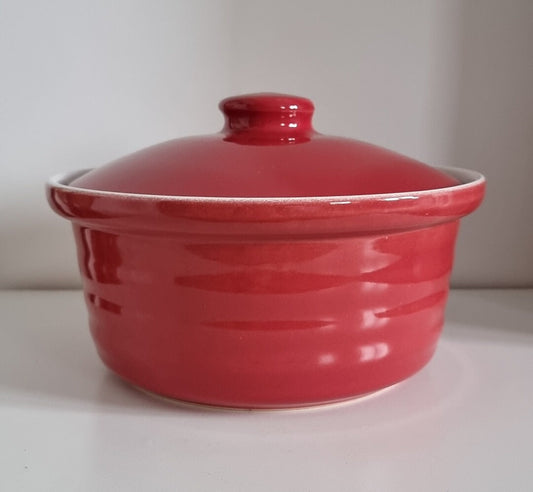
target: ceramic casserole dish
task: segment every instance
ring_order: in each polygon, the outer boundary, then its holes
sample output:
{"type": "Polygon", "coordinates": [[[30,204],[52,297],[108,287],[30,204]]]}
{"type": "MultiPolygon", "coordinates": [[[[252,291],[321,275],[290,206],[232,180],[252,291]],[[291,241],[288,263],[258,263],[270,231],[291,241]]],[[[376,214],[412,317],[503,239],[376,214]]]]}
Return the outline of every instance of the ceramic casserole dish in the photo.
{"type": "Polygon", "coordinates": [[[456,168],[434,168],[393,152],[356,140],[322,135],[312,129],[313,103],[301,97],[264,93],[229,98],[221,102],[226,124],[219,134],[175,139],[140,151],[96,169],[80,171],[52,178],[46,188],[51,208],[72,222],[92,336],[102,361],[122,378],[148,391],[174,399],[213,405],[246,408],[282,408],[340,401],[387,387],[414,374],[432,358],[442,328],[459,219],[475,210],[482,200],[486,183],[480,173],[456,168]]]}

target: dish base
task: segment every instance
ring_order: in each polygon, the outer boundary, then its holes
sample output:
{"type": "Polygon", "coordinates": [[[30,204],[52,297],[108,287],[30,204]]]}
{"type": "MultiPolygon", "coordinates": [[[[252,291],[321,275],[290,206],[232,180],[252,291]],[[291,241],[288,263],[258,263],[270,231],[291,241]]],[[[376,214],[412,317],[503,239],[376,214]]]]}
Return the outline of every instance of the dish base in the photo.
{"type": "Polygon", "coordinates": [[[338,400],[297,405],[273,407],[238,407],[217,405],[177,399],[159,394],[146,389],[125,380],[128,385],[145,394],[153,398],[174,406],[197,411],[211,411],[215,412],[219,411],[234,412],[271,412],[304,411],[325,410],[333,408],[362,402],[381,395],[391,390],[398,385],[404,382],[402,381],[398,382],[384,388],[374,391],[338,400]]]}

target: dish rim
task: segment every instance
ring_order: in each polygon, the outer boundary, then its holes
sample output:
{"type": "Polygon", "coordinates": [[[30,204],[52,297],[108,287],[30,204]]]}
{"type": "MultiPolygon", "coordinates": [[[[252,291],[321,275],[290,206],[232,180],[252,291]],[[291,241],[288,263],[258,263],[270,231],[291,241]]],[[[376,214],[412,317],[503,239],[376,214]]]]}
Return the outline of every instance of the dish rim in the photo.
{"type": "Polygon", "coordinates": [[[66,192],[98,197],[104,197],[125,200],[188,202],[211,204],[221,203],[228,204],[234,203],[251,204],[270,204],[323,203],[345,205],[356,202],[414,200],[424,197],[457,192],[477,187],[485,183],[486,179],[480,172],[464,168],[443,166],[433,166],[434,168],[444,172],[459,180],[460,184],[447,187],[424,190],[374,194],[311,196],[249,197],[242,197],[179,195],[147,194],[98,190],[72,186],[69,183],[94,169],[92,168],[57,174],[47,180],[47,186],[51,189],[57,189],[66,192]]]}

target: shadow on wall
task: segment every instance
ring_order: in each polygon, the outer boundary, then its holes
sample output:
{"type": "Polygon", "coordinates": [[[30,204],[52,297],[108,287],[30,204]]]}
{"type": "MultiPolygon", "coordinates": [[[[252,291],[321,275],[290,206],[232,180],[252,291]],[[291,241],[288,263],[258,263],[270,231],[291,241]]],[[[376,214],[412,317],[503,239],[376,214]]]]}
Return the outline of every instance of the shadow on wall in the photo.
{"type": "Polygon", "coordinates": [[[533,327],[530,322],[533,311],[533,305],[531,301],[531,292],[526,289],[515,290],[509,289],[500,290],[490,289],[482,289],[480,290],[456,290],[451,292],[446,311],[446,318],[445,333],[453,337],[459,337],[463,341],[469,339],[477,342],[494,340],[508,343],[533,344],[533,327]]]}
{"type": "Polygon", "coordinates": [[[529,0],[514,0],[507,2],[496,0],[461,1],[460,23],[459,64],[453,141],[450,156],[455,165],[479,170],[487,176],[487,193],[484,205],[471,217],[465,218],[459,237],[453,282],[454,286],[533,286],[533,227],[531,221],[533,206],[530,190],[533,180],[533,67],[531,55],[533,44],[533,3],[529,0]],[[467,279],[476,279],[475,284],[467,279]]]}
{"type": "Polygon", "coordinates": [[[24,202],[35,206],[12,214],[16,218],[5,225],[8,232],[0,239],[0,288],[19,289],[62,289],[81,288],[81,283],[78,272],[75,245],[70,225],[67,221],[59,218],[52,213],[45,201],[43,191],[39,194],[35,193],[24,202]]]}

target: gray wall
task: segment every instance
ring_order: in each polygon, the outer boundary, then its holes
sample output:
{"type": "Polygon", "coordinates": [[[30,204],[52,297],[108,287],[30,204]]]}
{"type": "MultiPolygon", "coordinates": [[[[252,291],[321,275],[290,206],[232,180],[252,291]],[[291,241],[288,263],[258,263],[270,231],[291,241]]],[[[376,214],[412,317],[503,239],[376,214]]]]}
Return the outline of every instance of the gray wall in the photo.
{"type": "Polygon", "coordinates": [[[216,105],[221,98],[231,94],[264,90],[290,92],[313,98],[316,106],[315,127],[322,132],[351,136],[382,145],[435,165],[453,165],[478,169],[488,177],[487,199],[480,210],[464,221],[458,245],[453,281],[456,286],[533,286],[533,207],[529,192],[533,178],[533,2],[526,0],[497,0],[315,1],[221,1],[61,0],[52,2],[3,0],[0,4],[0,277],[0,287],[66,287],[79,285],[69,225],[51,213],[44,200],[43,183],[51,174],[95,166],[155,142],[179,136],[217,131],[222,121],[216,105]]]}

